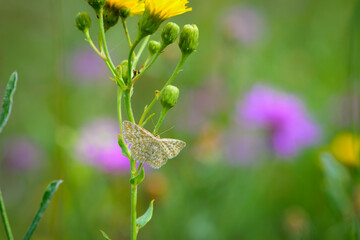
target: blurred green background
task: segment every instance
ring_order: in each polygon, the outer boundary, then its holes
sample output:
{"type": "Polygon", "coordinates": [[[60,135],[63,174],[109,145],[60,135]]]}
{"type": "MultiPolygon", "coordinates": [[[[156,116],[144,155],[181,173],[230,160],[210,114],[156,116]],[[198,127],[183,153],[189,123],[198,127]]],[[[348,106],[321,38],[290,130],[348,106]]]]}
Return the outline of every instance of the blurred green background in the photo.
{"type": "MultiPolygon", "coordinates": [[[[181,139],[187,142],[187,146],[179,156],[159,170],[146,169],[146,180],[139,188],[138,214],[144,213],[151,199],[155,198],[154,215],[150,223],[140,231],[138,239],[192,239],[196,240],[249,239],[360,239],[359,211],[360,207],[360,188],[358,176],[359,131],[360,3],[355,0],[290,0],[216,1],[194,0],[188,4],[194,11],[169,19],[182,26],[187,23],[196,23],[200,31],[200,44],[197,52],[192,54],[174,83],[180,90],[180,98],[177,106],[170,111],[160,131],[167,131],[160,136],[181,139]],[[262,108],[268,114],[275,112],[274,120],[263,117],[262,108]],[[251,104],[246,100],[255,95],[256,102],[251,104]],[[243,109],[250,109],[254,115],[245,114],[243,109]],[[295,147],[289,150],[287,143],[292,141],[295,147]],[[335,157],[324,154],[331,151],[335,157]],[[289,131],[289,136],[279,130],[289,131]],[[290,123],[282,128],[284,121],[290,123]]],[[[113,239],[129,239],[130,193],[128,166],[123,158],[111,159],[116,162],[103,163],[113,156],[119,156],[116,140],[117,129],[116,88],[104,63],[94,54],[81,33],[76,29],[74,19],[78,12],[89,11],[93,21],[91,33],[95,42],[98,29],[93,11],[85,1],[58,0],[8,1],[2,0],[0,10],[0,94],[3,94],[9,76],[16,69],[20,75],[12,113],[8,124],[0,137],[0,183],[15,237],[22,237],[36,211],[45,187],[52,179],[63,179],[64,181],[36,231],[34,239],[101,239],[100,228],[113,239]]],[[[133,99],[135,118],[139,119],[144,106],[150,102],[156,89],[160,89],[175,67],[181,54],[175,44],[166,49],[151,69],[136,84],[133,99]]],[[[119,24],[107,32],[108,47],[115,62],[120,63],[126,56],[129,47],[119,24]]],[[[129,27],[132,37],[136,35],[137,17],[129,19],[129,27]]],[[[0,227],[0,239],[5,239],[5,232],[0,227]]],[[[150,121],[146,128],[154,128],[154,123],[150,121]]],[[[160,41],[159,33],[151,38],[160,41]]]]}

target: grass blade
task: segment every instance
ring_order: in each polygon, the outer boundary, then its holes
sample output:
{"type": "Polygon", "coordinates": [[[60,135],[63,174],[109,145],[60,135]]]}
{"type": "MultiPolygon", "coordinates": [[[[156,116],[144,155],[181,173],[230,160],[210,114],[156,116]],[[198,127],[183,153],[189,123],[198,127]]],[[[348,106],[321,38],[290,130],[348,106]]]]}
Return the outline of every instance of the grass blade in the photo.
{"type": "Polygon", "coordinates": [[[8,240],[13,240],[13,237],[10,226],[6,212],[1,190],[0,191],[0,212],[4,225],[6,233],[8,240]]]}
{"type": "Polygon", "coordinates": [[[57,180],[59,181],[54,181],[49,184],[44,194],[41,202],[40,207],[33,220],[30,226],[23,239],[24,240],[29,240],[37,227],[47,207],[62,181],[63,180],[57,180]]]}
{"type": "Polygon", "coordinates": [[[100,231],[105,239],[107,240],[111,240],[108,236],[104,231],[100,230],[100,231]]]}
{"type": "Polygon", "coordinates": [[[17,72],[14,72],[10,77],[10,78],[6,87],[2,103],[2,110],[0,114],[0,133],[1,133],[9,118],[11,111],[12,104],[13,100],[13,96],[16,89],[17,82],[18,78],[17,72]]]}

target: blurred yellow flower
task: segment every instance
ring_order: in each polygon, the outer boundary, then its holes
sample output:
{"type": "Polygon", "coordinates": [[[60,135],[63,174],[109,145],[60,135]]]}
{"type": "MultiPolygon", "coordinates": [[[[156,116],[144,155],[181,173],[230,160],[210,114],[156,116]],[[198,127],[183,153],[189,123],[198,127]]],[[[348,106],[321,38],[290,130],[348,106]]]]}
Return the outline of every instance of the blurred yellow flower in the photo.
{"type": "Polygon", "coordinates": [[[133,15],[141,15],[144,11],[145,8],[144,1],[140,0],[106,0],[106,2],[115,7],[119,9],[123,8],[127,8],[130,10],[130,14],[133,15]]]}
{"type": "Polygon", "coordinates": [[[360,137],[348,132],[344,132],[339,134],[333,139],[331,146],[331,151],[334,155],[336,159],[337,159],[341,162],[349,166],[355,167],[359,166],[360,143],[360,137]]]}
{"type": "Polygon", "coordinates": [[[142,37],[153,34],[155,32],[156,32],[162,22],[169,18],[174,16],[179,15],[192,10],[192,8],[187,7],[188,0],[145,0],[145,10],[139,22],[140,36],[142,37]]]}
{"type": "Polygon", "coordinates": [[[188,2],[188,0],[145,0],[145,7],[152,15],[156,15],[158,17],[163,21],[169,18],[174,16],[179,15],[192,10],[192,8],[188,8],[186,5],[188,2]]]}

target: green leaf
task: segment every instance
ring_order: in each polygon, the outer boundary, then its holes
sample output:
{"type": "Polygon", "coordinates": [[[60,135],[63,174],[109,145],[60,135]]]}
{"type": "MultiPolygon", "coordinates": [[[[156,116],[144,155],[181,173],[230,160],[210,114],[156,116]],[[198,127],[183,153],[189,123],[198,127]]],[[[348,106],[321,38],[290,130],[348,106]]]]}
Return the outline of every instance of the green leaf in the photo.
{"type": "Polygon", "coordinates": [[[141,183],[144,179],[145,178],[145,174],[143,166],[141,166],[141,169],[137,176],[134,177],[130,179],[130,183],[133,184],[137,185],[141,183]]]}
{"type": "Polygon", "coordinates": [[[2,103],[2,110],[0,114],[0,133],[1,133],[9,118],[11,111],[12,104],[13,100],[13,96],[16,89],[17,82],[18,78],[17,72],[14,72],[10,77],[10,78],[6,87],[2,103]]]}
{"type": "Polygon", "coordinates": [[[47,207],[62,181],[63,180],[57,180],[59,181],[54,181],[49,184],[44,194],[38,210],[33,220],[24,237],[23,240],[29,240],[37,227],[47,207]]]}
{"type": "Polygon", "coordinates": [[[122,150],[122,155],[126,156],[126,157],[130,158],[130,157],[128,153],[128,149],[121,137],[118,136],[118,144],[122,150]]]}
{"type": "Polygon", "coordinates": [[[107,240],[111,240],[108,236],[104,231],[100,230],[100,231],[105,239],[107,240]]]}
{"type": "Polygon", "coordinates": [[[153,214],[153,204],[154,200],[153,199],[150,203],[150,204],[147,210],[144,214],[145,215],[143,215],[136,220],[136,224],[138,228],[139,229],[140,229],[146,225],[151,219],[153,214]]]}
{"type": "Polygon", "coordinates": [[[351,207],[350,195],[349,190],[350,179],[350,175],[347,169],[340,163],[329,153],[325,153],[321,155],[321,161],[323,168],[325,180],[325,184],[326,190],[334,203],[339,210],[344,213],[348,212],[351,207]]]}

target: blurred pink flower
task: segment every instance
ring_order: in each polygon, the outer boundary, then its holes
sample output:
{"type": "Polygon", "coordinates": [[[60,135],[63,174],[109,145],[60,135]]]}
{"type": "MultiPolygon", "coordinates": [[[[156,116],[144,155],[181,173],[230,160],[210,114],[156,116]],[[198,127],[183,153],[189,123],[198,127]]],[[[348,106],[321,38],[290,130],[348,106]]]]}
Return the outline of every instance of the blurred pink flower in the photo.
{"type": "Polygon", "coordinates": [[[244,100],[239,103],[238,112],[240,124],[249,123],[259,128],[266,128],[268,131],[271,146],[275,153],[282,157],[291,157],[297,155],[299,151],[318,142],[320,135],[318,127],[309,115],[303,103],[300,99],[293,95],[278,91],[268,86],[257,83],[250,92],[245,95],[244,100]]]}
{"type": "Polygon", "coordinates": [[[261,37],[263,33],[263,22],[262,17],[259,12],[255,9],[248,6],[239,5],[237,6],[233,6],[229,9],[227,11],[225,15],[224,24],[224,30],[228,37],[235,39],[240,42],[244,44],[250,44],[257,41],[261,37]]]}
{"type": "Polygon", "coordinates": [[[130,170],[130,166],[128,158],[122,155],[121,149],[118,145],[117,134],[119,134],[119,124],[115,120],[103,118],[104,119],[98,119],[94,121],[87,124],[83,127],[77,142],[76,151],[76,155],[78,159],[88,164],[92,165],[101,169],[105,171],[113,173],[129,171],[130,170]]]}
{"type": "Polygon", "coordinates": [[[3,159],[3,166],[6,168],[10,168],[18,170],[23,171],[36,168],[39,164],[43,158],[43,153],[38,145],[32,140],[26,137],[18,137],[14,138],[11,138],[5,141],[2,147],[1,156],[3,159]]]}
{"type": "Polygon", "coordinates": [[[87,49],[79,49],[74,51],[71,56],[71,61],[68,62],[72,65],[69,65],[71,72],[75,77],[77,81],[89,82],[98,81],[102,80],[106,74],[106,66],[102,59],[91,49],[89,48],[87,49]]]}

